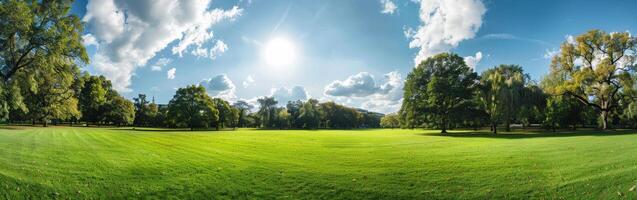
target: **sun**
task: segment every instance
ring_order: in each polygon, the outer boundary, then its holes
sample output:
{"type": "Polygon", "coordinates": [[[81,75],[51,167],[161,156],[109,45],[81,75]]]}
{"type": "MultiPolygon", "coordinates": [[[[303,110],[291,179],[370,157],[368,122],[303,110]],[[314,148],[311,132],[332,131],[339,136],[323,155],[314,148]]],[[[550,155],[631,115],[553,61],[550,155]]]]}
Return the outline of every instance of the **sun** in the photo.
{"type": "Polygon", "coordinates": [[[289,66],[295,62],[296,58],[296,49],[293,43],[285,38],[278,37],[280,38],[275,38],[268,41],[263,50],[263,55],[267,64],[271,66],[280,67],[289,66]]]}

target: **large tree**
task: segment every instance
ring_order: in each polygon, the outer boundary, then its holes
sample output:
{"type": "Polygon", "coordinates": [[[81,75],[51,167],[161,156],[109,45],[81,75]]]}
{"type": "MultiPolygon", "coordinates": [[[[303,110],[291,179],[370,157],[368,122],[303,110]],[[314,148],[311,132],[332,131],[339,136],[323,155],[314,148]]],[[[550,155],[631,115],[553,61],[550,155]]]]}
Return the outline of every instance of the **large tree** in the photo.
{"type": "Polygon", "coordinates": [[[412,110],[417,110],[425,116],[427,120],[441,128],[441,133],[445,133],[450,122],[450,116],[454,113],[460,110],[471,100],[477,79],[477,74],[470,68],[465,63],[463,58],[455,54],[449,53],[442,53],[429,58],[418,65],[408,76],[405,82],[405,86],[404,101],[402,110],[405,112],[412,110]]]}
{"type": "MultiPolygon", "coordinates": [[[[68,0],[56,1],[26,1],[8,0],[0,2],[0,118],[6,117],[11,107],[19,107],[23,98],[18,96],[20,92],[15,90],[15,86],[12,82],[16,74],[22,69],[51,68],[58,72],[65,72],[66,65],[58,64],[41,65],[42,60],[54,61],[58,63],[88,63],[89,59],[82,42],[81,35],[83,31],[83,26],[81,21],[77,16],[69,14],[72,2],[68,0]]],[[[44,69],[47,71],[52,69],[44,69]]]]}
{"type": "Polygon", "coordinates": [[[255,107],[244,101],[238,100],[240,101],[236,101],[232,106],[238,110],[239,117],[238,115],[238,126],[241,127],[246,127],[247,125],[248,119],[247,119],[251,109],[252,109],[255,107]]]}
{"type": "Polygon", "coordinates": [[[169,103],[169,107],[168,116],[179,126],[185,126],[192,130],[199,127],[208,127],[208,125],[214,123],[219,119],[218,112],[212,100],[207,94],[205,88],[202,86],[191,85],[184,88],[179,88],[173,98],[169,103]]]}
{"type": "Polygon", "coordinates": [[[81,116],[78,107],[78,101],[75,94],[75,91],[71,89],[79,74],[79,70],[73,63],[57,62],[47,59],[39,59],[33,63],[40,65],[61,65],[54,68],[29,68],[19,71],[16,75],[17,80],[21,81],[21,85],[26,87],[21,89],[25,98],[24,101],[28,108],[28,115],[33,122],[38,121],[42,122],[45,127],[50,120],[58,119],[63,120],[81,116]]]}
{"type": "Polygon", "coordinates": [[[482,105],[489,117],[489,119],[493,133],[497,133],[497,125],[504,120],[506,130],[509,131],[511,122],[518,113],[519,109],[523,103],[522,99],[525,93],[525,85],[530,76],[524,74],[522,68],[516,65],[499,65],[499,66],[486,70],[481,74],[478,94],[482,105]]]}
{"type": "Polygon", "coordinates": [[[270,128],[275,127],[276,122],[277,114],[276,106],[278,102],[273,98],[275,97],[263,97],[256,100],[259,104],[259,109],[258,113],[260,116],[264,127],[270,128]]]}
{"type": "Polygon", "coordinates": [[[551,66],[551,73],[560,73],[563,77],[563,81],[556,83],[552,89],[547,91],[553,94],[560,95],[569,95],[574,97],[585,106],[589,106],[599,111],[602,123],[600,128],[608,130],[608,119],[613,109],[619,106],[619,101],[626,95],[632,95],[636,76],[636,66],[635,61],[636,53],[637,38],[631,36],[629,32],[620,32],[608,33],[598,30],[592,30],[588,32],[578,36],[573,40],[568,40],[561,45],[560,53],[553,58],[551,66]]]}
{"type": "Polygon", "coordinates": [[[300,113],[299,118],[302,122],[302,127],[304,128],[311,129],[315,129],[319,128],[321,119],[321,116],[318,101],[314,99],[309,99],[309,100],[302,104],[302,106],[299,111],[300,113]]]}
{"type": "Polygon", "coordinates": [[[215,107],[218,112],[218,120],[216,121],[214,125],[217,131],[221,128],[224,128],[224,125],[232,121],[234,113],[233,112],[232,108],[227,101],[224,100],[219,98],[213,98],[212,101],[215,107]]]}
{"type": "Polygon", "coordinates": [[[109,89],[104,87],[109,85],[107,85],[105,77],[101,76],[91,76],[85,73],[82,79],[84,80],[84,84],[78,96],[79,102],[79,107],[83,117],[84,121],[88,122],[97,123],[102,120],[104,116],[102,112],[106,109],[103,108],[107,101],[107,93],[109,89]]]}

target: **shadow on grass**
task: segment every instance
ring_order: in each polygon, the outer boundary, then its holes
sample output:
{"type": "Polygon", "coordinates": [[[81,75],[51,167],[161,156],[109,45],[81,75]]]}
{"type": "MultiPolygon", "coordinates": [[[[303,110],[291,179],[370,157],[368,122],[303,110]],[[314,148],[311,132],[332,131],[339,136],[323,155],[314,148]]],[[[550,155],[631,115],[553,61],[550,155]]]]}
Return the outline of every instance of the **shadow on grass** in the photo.
{"type": "Polygon", "coordinates": [[[609,136],[628,135],[637,134],[637,130],[626,129],[616,130],[596,130],[591,130],[560,131],[555,132],[539,130],[517,130],[509,132],[499,132],[498,134],[494,134],[487,130],[485,131],[481,130],[475,131],[451,132],[445,134],[435,133],[423,133],[420,135],[427,136],[452,137],[462,137],[469,138],[473,137],[478,138],[486,138],[509,139],[541,138],[552,137],[566,137],[589,136],[609,136]]]}

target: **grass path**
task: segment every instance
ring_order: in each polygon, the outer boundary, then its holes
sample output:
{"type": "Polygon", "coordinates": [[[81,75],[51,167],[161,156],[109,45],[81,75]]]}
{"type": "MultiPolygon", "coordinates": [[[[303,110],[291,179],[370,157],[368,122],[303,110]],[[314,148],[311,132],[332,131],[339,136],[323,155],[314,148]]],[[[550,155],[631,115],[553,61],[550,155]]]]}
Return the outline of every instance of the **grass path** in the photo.
{"type": "Polygon", "coordinates": [[[0,129],[0,198],[10,199],[57,198],[120,198],[125,197],[178,198],[255,199],[476,199],[508,198],[513,199],[637,199],[637,132],[623,131],[600,133],[589,132],[548,134],[480,135],[462,133],[440,136],[434,131],[412,130],[336,130],[302,131],[249,130],[210,132],[200,132],[156,130],[52,127],[38,128],[0,129]]]}

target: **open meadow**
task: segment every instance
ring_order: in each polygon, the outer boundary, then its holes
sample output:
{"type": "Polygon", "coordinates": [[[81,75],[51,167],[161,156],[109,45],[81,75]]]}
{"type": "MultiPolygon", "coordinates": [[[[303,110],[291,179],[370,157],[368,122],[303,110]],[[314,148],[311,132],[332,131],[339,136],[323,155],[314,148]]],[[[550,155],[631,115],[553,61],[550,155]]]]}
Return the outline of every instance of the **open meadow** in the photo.
{"type": "Polygon", "coordinates": [[[183,131],[156,129],[55,127],[45,128],[23,127],[5,127],[0,130],[0,198],[11,199],[69,198],[76,199],[132,198],[265,199],[527,199],[637,199],[637,131],[531,133],[518,132],[498,135],[454,131],[446,136],[440,136],[439,131],[392,129],[306,131],[302,130],[263,130],[241,129],[237,131],[183,131]]]}

